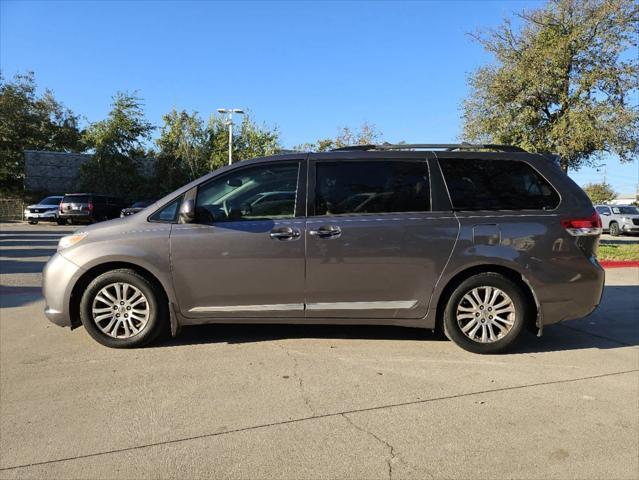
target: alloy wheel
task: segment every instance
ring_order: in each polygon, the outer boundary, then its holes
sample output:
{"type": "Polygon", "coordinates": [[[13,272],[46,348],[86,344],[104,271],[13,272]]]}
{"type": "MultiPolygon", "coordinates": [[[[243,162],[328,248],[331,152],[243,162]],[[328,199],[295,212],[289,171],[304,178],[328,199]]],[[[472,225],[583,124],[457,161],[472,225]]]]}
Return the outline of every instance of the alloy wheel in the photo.
{"type": "Polygon", "coordinates": [[[91,311],[93,320],[97,326],[102,332],[111,337],[121,339],[133,337],[142,331],[148,323],[150,312],[149,302],[141,290],[126,282],[119,282],[109,284],[102,288],[94,298],[91,311]]]}
{"type": "Polygon", "coordinates": [[[479,343],[493,343],[505,337],[511,330],[515,323],[516,309],[513,301],[506,293],[498,288],[489,286],[481,286],[472,289],[465,294],[457,305],[456,314],[456,320],[463,334],[470,339],[479,343]]]}

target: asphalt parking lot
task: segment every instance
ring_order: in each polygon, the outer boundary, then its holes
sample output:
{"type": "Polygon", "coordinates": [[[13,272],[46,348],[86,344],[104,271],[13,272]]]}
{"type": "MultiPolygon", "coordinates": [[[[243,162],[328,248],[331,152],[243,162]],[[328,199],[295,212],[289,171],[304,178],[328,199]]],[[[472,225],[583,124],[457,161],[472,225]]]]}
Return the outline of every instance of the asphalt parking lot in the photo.
{"type": "Polygon", "coordinates": [[[392,327],[246,326],[209,326],[185,328],[180,337],[141,350],[110,350],[95,343],[81,328],[71,332],[46,321],[40,292],[41,268],[54,251],[59,236],[73,229],[58,226],[0,225],[0,478],[429,478],[639,478],[639,269],[609,269],[602,306],[588,318],[546,328],[542,339],[529,333],[515,353],[496,356],[470,355],[430,332],[392,327]]]}

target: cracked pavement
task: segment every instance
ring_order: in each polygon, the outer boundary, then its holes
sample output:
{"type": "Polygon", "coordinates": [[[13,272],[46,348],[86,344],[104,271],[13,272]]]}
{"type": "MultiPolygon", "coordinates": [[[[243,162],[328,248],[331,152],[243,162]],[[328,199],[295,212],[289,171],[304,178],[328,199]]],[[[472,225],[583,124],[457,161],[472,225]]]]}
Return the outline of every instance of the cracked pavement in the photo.
{"type": "Polygon", "coordinates": [[[43,315],[38,273],[63,229],[53,226],[0,226],[0,478],[393,478],[639,478],[639,269],[609,270],[602,306],[589,318],[547,328],[541,340],[529,333],[513,354],[477,357],[426,331],[388,327],[281,326],[207,326],[186,328],[178,338],[142,350],[109,350],[93,342],[81,328],[72,332],[49,323],[43,315]]]}

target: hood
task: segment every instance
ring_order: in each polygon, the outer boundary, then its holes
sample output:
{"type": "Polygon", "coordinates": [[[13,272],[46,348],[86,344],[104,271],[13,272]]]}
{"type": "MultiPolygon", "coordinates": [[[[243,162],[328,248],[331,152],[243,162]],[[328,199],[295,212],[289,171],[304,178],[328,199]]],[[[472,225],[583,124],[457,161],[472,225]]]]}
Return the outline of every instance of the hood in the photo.
{"type": "Polygon", "coordinates": [[[31,209],[58,209],[60,205],[52,204],[34,204],[26,207],[26,208],[31,209]]]}

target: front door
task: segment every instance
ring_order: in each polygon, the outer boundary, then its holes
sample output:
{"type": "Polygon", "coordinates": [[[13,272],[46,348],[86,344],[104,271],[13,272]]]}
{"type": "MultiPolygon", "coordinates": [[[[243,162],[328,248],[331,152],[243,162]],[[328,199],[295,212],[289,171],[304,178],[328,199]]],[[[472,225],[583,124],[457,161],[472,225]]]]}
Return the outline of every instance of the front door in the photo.
{"type": "Polygon", "coordinates": [[[309,217],[307,221],[307,270],[306,317],[311,318],[421,318],[426,314],[431,294],[453,248],[458,230],[458,223],[452,212],[431,212],[429,167],[425,159],[382,159],[376,160],[313,160],[309,166],[311,170],[309,189],[309,217]]]}
{"type": "Polygon", "coordinates": [[[234,317],[274,317],[303,316],[305,257],[304,238],[305,230],[303,212],[299,212],[297,195],[299,178],[306,182],[304,161],[270,161],[251,166],[238,167],[199,186],[196,198],[196,223],[173,225],[171,235],[171,262],[174,286],[181,313],[187,317],[197,318],[234,317]]]}

